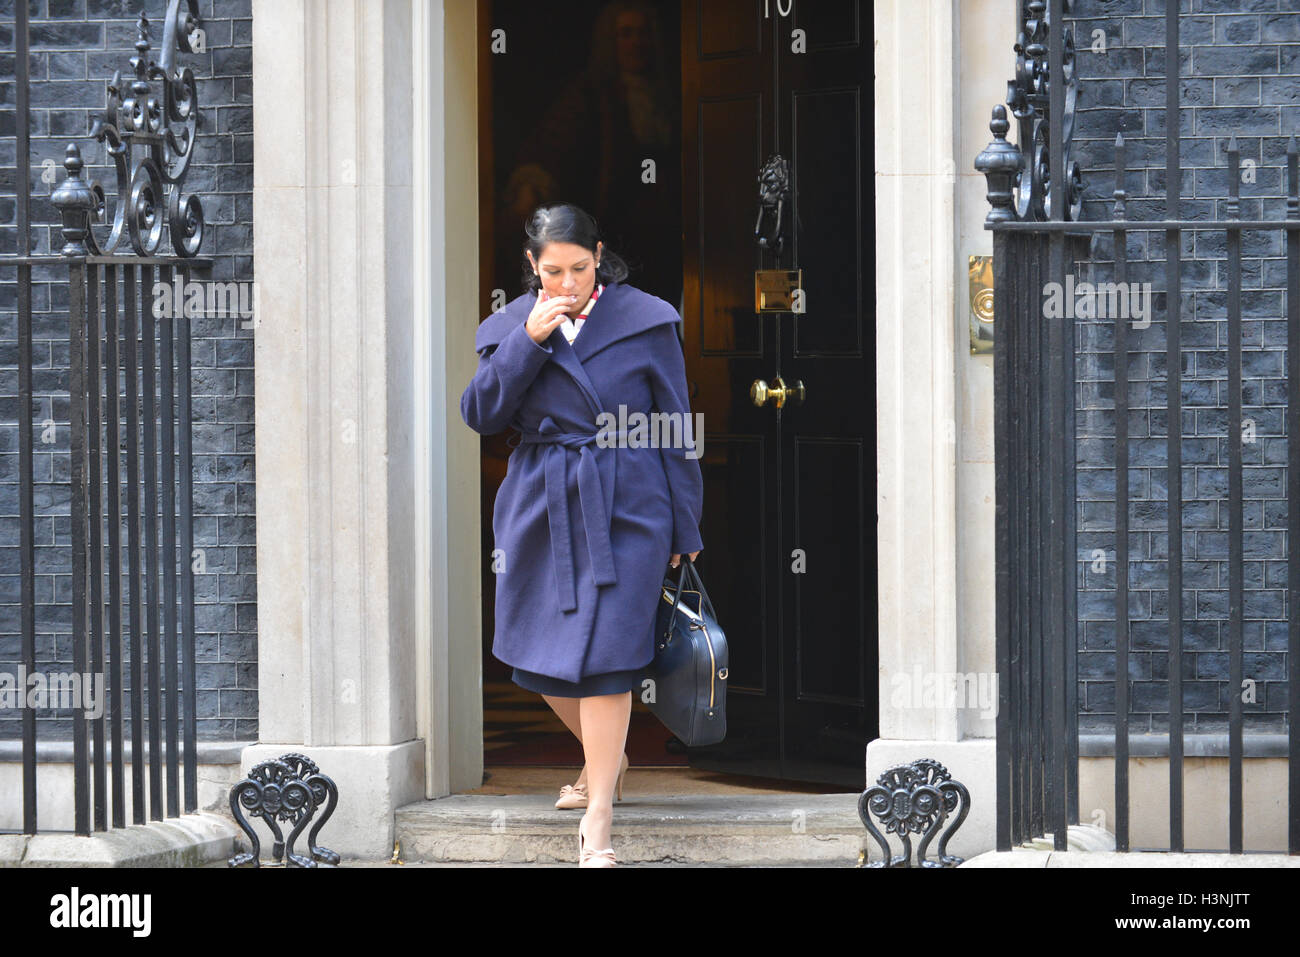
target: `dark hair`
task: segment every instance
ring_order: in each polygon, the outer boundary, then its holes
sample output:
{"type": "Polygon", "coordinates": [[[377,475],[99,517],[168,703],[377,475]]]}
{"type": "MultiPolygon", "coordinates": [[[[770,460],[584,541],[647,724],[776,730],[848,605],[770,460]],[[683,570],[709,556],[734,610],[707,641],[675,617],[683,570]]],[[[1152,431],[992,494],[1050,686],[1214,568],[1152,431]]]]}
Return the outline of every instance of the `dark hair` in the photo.
{"type": "MultiPolygon", "coordinates": [[[[595,257],[597,244],[603,240],[593,217],[577,206],[569,203],[561,203],[537,208],[531,215],[525,225],[526,238],[523,249],[536,260],[548,244],[554,242],[572,243],[589,250],[595,257]]],[[[623,281],[628,275],[628,267],[624,260],[605,245],[602,249],[596,271],[596,282],[604,284],[623,281]]],[[[536,294],[541,287],[541,280],[534,271],[527,255],[523,255],[523,280],[524,293],[536,294]]]]}

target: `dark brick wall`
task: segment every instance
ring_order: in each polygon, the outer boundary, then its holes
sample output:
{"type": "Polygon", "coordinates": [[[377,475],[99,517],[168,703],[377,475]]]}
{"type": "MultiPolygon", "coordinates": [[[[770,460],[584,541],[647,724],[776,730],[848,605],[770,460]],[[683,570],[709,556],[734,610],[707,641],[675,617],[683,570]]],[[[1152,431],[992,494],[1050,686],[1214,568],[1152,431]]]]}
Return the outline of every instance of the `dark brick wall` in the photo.
{"type": "MultiPolygon", "coordinates": [[[[1283,219],[1287,136],[1300,128],[1300,0],[1182,0],[1180,51],[1183,219],[1225,219],[1228,137],[1235,132],[1244,165],[1253,160],[1255,181],[1241,184],[1242,218],[1283,219]]],[[[1182,234],[1182,287],[1183,685],[1187,733],[1225,731],[1231,689],[1228,685],[1228,410],[1226,293],[1228,278],[1224,233],[1212,230],[1182,234]]],[[[1283,731],[1286,718],[1286,507],[1285,250],[1281,232],[1254,232],[1243,237],[1243,416],[1255,422],[1255,441],[1244,444],[1244,676],[1255,681],[1257,702],[1244,704],[1247,731],[1283,731]]],[[[1078,0],[1073,6],[1082,90],[1075,143],[1087,183],[1084,218],[1110,219],[1114,181],[1114,138],[1122,131],[1128,150],[1128,218],[1156,219],[1164,217],[1165,175],[1164,0],[1078,0]],[[1090,51],[1095,29],[1105,32],[1106,52],[1090,51]]],[[[1168,730],[1168,612],[1166,341],[1163,233],[1129,233],[1130,280],[1153,284],[1153,323],[1147,330],[1129,329],[1130,597],[1134,621],[1130,637],[1131,725],[1135,732],[1168,730]]],[[[1113,321],[1103,320],[1078,325],[1077,376],[1080,727],[1097,731],[1114,727],[1114,392],[1113,321]],[[1106,551],[1106,571],[1092,570],[1093,549],[1106,551]]],[[[1080,279],[1113,279],[1113,239],[1094,239],[1094,267],[1080,270],[1080,279]]]]}
{"type": "MultiPolygon", "coordinates": [[[[193,319],[195,545],[202,550],[207,572],[196,576],[198,738],[251,740],[257,738],[254,478],[253,333],[232,317],[193,319]]],[[[54,185],[42,181],[42,163],[54,159],[60,181],[66,144],[79,141],[91,175],[113,184],[103,147],[88,138],[91,119],[103,111],[105,82],[118,70],[129,76],[140,12],[150,17],[154,57],[159,56],[166,0],[30,0],[34,252],[49,252],[54,211],[48,200],[54,185]]],[[[206,32],[206,52],[179,57],[196,72],[204,121],[184,191],[201,196],[208,224],[203,253],[215,260],[212,279],[253,281],[251,0],[198,0],[206,32]]],[[[56,444],[35,443],[38,634],[39,667],[43,670],[71,670],[69,524],[68,479],[66,293],[39,281],[34,287],[35,422],[53,419],[58,425],[56,444]]],[[[0,670],[12,673],[20,656],[17,356],[14,269],[0,268],[0,670]]],[[[15,181],[13,0],[0,0],[0,209],[0,255],[16,249],[14,187],[15,181]]],[[[0,739],[19,736],[18,711],[0,712],[0,739]]],[[[43,714],[39,736],[66,734],[68,722],[43,714]]]]}

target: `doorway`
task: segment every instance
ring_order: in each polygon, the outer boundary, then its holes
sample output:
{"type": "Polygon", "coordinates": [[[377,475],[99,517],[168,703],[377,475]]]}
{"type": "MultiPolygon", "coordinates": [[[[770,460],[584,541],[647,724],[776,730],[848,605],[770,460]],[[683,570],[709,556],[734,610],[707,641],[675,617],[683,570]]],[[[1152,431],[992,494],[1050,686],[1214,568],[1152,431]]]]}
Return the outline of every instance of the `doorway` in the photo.
{"type": "MultiPolygon", "coordinates": [[[[633,764],[687,763],[700,769],[858,789],[864,786],[865,745],[878,735],[877,671],[874,224],[871,7],[861,0],[684,0],[680,4],[583,0],[567,5],[563,18],[534,3],[480,0],[480,191],[482,314],[520,291],[522,220],[539,203],[568,200],[593,212],[609,244],[633,266],[628,282],[678,306],[693,410],[704,414],[705,548],[698,562],[730,642],[728,739],[713,748],[682,750],[636,700],[628,752],[633,764]],[[756,270],[801,270],[802,312],[755,313],[756,270]],[[757,244],[758,170],[776,154],[788,162],[789,186],[777,230],[773,214],[760,225],[770,244],[757,244]],[[780,381],[792,389],[787,401],[773,388],[780,381]]],[[[568,734],[540,700],[510,684],[509,669],[493,657],[492,507],[510,449],[503,434],[482,443],[483,664],[485,700],[485,762],[557,752],[568,734]]]]}

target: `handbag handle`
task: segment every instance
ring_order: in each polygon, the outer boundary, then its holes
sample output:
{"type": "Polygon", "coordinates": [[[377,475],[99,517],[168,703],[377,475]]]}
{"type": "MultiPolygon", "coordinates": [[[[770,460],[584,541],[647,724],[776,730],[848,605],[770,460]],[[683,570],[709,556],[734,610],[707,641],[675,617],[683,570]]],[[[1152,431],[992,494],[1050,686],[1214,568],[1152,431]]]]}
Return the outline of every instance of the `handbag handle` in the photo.
{"type": "Polygon", "coordinates": [[[696,568],[693,560],[689,560],[689,576],[701,595],[702,600],[701,607],[702,614],[706,605],[711,617],[717,622],[716,611],[708,595],[701,577],[696,568]]]}
{"type": "Polygon", "coordinates": [[[699,575],[695,568],[694,561],[683,555],[686,560],[679,565],[679,577],[672,611],[670,615],[669,628],[670,634],[675,621],[675,617],[680,600],[684,582],[688,580],[697,587],[701,595],[701,615],[707,605],[708,611],[715,621],[717,620],[716,612],[699,575]]]}
{"type": "Polygon", "coordinates": [[[673,606],[668,625],[668,633],[671,635],[675,620],[677,609],[680,602],[683,581],[685,574],[685,565],[679,565],[679,577],[673,606]]]}

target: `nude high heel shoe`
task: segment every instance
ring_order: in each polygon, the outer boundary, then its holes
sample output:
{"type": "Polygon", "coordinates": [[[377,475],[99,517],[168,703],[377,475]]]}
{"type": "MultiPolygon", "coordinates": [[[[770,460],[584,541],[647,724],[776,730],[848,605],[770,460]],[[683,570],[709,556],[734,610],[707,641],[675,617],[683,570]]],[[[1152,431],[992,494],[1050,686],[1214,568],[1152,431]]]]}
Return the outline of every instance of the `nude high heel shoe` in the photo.
{"type": "MultiPolygon", "coordinates": [[[[560,789],[560,796],[554,806],[558,809],[583,809],[587,807],[587,793],[585,784],[571,786],[567,784],[560,789]]],[[[624,776],[629,766],[629,760],[625,752],[622,759],[619,775],[616,780],[616,797],[620,802],[622,798],[622,788],[624,776]]]]}
{"type": "Polygon", "coordinates": [[[586,808],[587,804],[586,786],[584,784],[575,786],[565,785],[560,789],[560,796],[554,806],[558,809],[575,809],[586,808]]]}
{"type": "Polygon", "coordinates": [[[578,838],[579,848],[578,867],[612,867],[617,866],[617,861],[612,847],[597,850],[586,847],[585,827],[585,813],[580,821],[578,838]]]}

